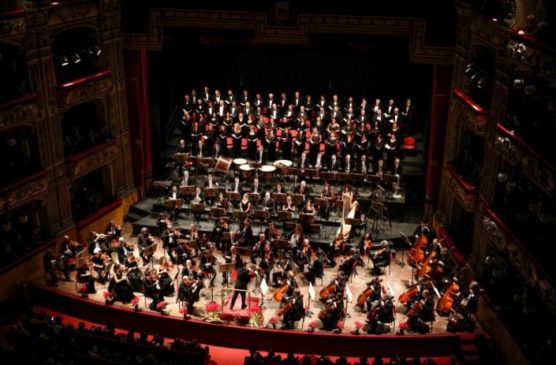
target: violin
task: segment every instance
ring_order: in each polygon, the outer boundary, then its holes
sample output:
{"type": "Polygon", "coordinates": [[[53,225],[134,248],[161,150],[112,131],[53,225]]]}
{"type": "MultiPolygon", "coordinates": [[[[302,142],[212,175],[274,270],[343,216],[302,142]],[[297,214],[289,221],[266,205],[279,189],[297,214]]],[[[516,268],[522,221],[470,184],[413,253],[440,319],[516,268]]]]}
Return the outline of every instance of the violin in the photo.
{"type": "Polygon", "coordinates": [[[319,296],[320,300],[325,301],[329,299],[331,294],[336,292],[337,290],[337,286],[335,281],[332,281],[329,285],[324,288],[319,292],[319,296]]]}
{"type": "Polygon", "coordinates": [[[319,312],[318,317],[321,321],[324,321],[327,316],[332,312],[334,311],[335,307],[335,301],[331,301],[331,302],[327,304],[325,308],[324,308],[319,312]]]}
{"type": "Polygon", "coordinates": [[[452,307],[455,299],[459,292],[459,285],[456,280],[452,280],[446,289],[444,293],[440,299],[437,304],[437,311],[439,314],[448,315],[452,307]]]}

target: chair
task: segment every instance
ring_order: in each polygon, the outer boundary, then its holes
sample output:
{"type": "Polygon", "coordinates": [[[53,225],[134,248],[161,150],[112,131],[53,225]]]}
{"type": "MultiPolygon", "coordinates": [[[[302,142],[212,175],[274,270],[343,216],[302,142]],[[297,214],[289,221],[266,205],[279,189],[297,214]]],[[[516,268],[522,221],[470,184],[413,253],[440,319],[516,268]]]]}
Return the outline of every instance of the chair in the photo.
{"type": "Polygon", "coordinates": [[[402,145],[403,150],[408,151],[414,151],[416,148],[416,143],[415,138],[411,136],[408,136],[403,139],[403,147],[402,145]]]}

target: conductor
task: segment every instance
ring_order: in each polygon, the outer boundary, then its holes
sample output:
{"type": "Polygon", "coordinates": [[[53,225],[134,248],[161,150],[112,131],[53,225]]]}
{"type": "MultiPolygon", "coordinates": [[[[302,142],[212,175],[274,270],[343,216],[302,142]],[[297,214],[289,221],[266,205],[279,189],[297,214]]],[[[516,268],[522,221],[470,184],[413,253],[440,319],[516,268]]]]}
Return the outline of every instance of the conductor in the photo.
{"type": "Polygon", "coordinates": [[[245,309],[247,307],[246,302],[246,296],[247,288],[251,278],[252,271],[243,265],[238,268],[237,275],[237,279],[235,283],[234,289],[235,289],[232,299],[230,308],[233,310],[238,294],[241,295],[242,304],[241,309],[245,309]]]}

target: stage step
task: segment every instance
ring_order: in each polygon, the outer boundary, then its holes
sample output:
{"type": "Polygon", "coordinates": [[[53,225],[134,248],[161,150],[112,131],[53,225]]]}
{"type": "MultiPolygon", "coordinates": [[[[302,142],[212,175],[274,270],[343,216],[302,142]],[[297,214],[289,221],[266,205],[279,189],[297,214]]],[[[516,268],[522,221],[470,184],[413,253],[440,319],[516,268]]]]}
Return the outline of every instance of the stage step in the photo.
{"type": "Polygon", "coordinates": [[[129,212],[126,216],[125,221],[128,222],[134,223],[135,222],[142,218],[143,218],[143,216],[133,212],[129,212]]]}

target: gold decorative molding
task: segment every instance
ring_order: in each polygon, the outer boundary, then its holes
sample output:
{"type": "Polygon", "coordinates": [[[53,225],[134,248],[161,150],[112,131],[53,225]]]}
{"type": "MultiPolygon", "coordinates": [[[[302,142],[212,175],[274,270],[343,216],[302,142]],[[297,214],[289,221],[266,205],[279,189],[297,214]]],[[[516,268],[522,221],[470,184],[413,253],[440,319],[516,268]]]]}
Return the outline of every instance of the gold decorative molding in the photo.
{"type": "Polygon", "coordinates": [[[18,124],[35,124],[38,117],[38,107],[36,103],[32,102],[33,103],[15,105],[11,109],[0,111],[0,129],[13,125],[18,124]]]}
{"type": "Polygon", "coordinates": [[[93,170],[110,163],[117,158],[119,149],[114,140],[82,153],[77,157],[73,156],[68,162],[66,166],[67,168],[67,174],[70,179],[73,179],[81,176],[93,170]]]}
{"type": "Polygon", "coordinates": [[[308,44],[312,34],[321,33],[334,33],[409,36],[410,56],[414,62],[441,64],[453,64],[453,47],[438,47],[425,45],[426,20],[419,18],[399,17],[361,16],[333,15],[315,15],[301,14],[297,16],[297,26],[278,26],[269,24],[267,14],[260,12],[243,12],[189,9],[153,9],[150,14],[149,33],[125,33],[125,47],[131,49],[145,48],[155,50],[161,49],[163,40],[163,30],[165,26],[197,28],[239,29],[253,32],[255,42],[260,43],[295,44],[308,44]]]}
{"type": "Polygon", "coordinates": [[[456,97],[451,99],[456,100],[455,108],[458,122],[467,127],[470,131],[479,136],[485,136],[487,127],[488,117],[488,111],[484,110],[460,89],[455,88],[454,91],[456,97]]]}
{"type": "Polygon", "coordinates": [[[524,143],[520,138],[516,136],[510,131],[498,123],[494,140],[494,150],[509,163],[517,168],[533,183],[540,189],[547,193],[553,192],[556,188],[556,183],[554,179],[554,175],[555,171],[554,167],[547,163],[545,159],[524,143]]]}
{"type": "Polygon", "coordinates": [[[60,88],[58,92],[58,103],[62,108],[71,106],[92,99],[102,97],[107,93],[111,91],[113,83],[109,73],[101,77],[87,82],[76,84],[76,86],[72,86],[60,88]]]}
{"type": "Polygon", "coordinates": [[[492,243],[499,251],[506,254],[509,260],[513,265],[529,283],[533,287],[538,288],[542,298],[552,312],[556,314],[556,290],[551,280],[542,270],[536,262],[517,240],[508,232],[506,227],[500,225],[493,212],[487,209],[487,214],[485,214],[482,220],[482,226],[486,234],[488,242],[492,243]]]}
{"type": "Polygon", "coordinates": [[[26,30],[26,21],[25,17],[16,17],[18,18],[4,19],[0,19],[0,38],[8,38],[20,36],[24,35],[26,30]]]}
{"type": "Polygon", "coordinates": [[[39,195],[47,192],[49,184],[48,176],[47,176],[45,172],[39,174],[34,178],[20,185],[13,187],[0,195],[0,206],[3,206],[7,204],[12,208],[22,204],[39,195]]]}
{"type": "Polygon", "coordinates": [[[474,187],[472,187],[467,183],[459,176],[451,163],[448,163],[444,171],[444,179],[449,189],[453,194],[460,204],[465,211],[469,213],[473,213],[477,202],[477,194],[474,187]],[[468,185],[469,187],[464,187],[464,185],[468,185]]]}
{"type": "Polygon", "coordinates": [[[62,25],[66,26],[69,24],[92,19],[98,15],[98,10],[94,3],[90,1],[82,1],[78,2],[59,3],[57,6],[51,6],[49,10],[48,23],[49,26],[55,26],[62,25]]]}

